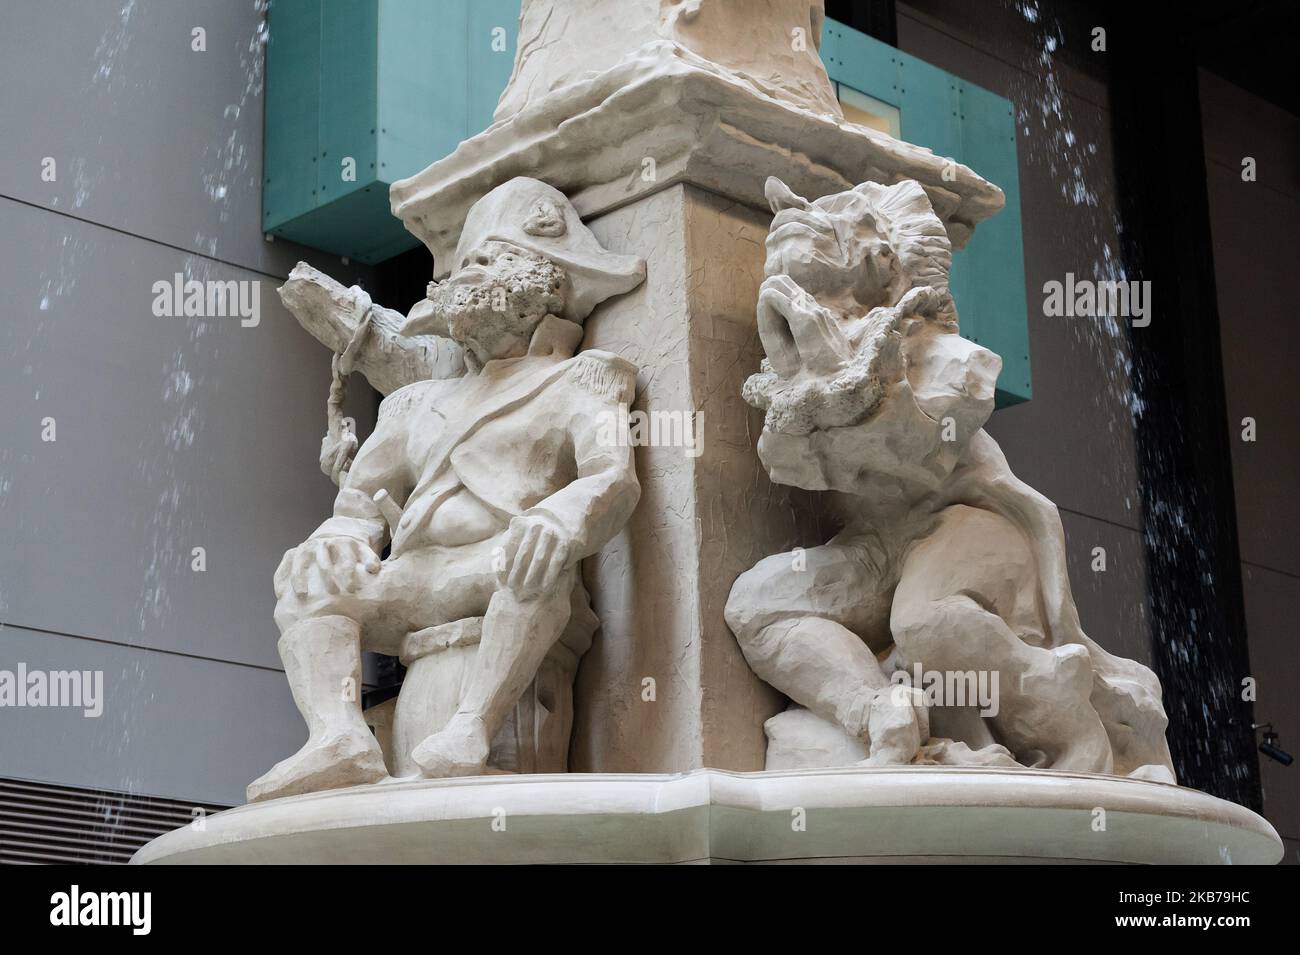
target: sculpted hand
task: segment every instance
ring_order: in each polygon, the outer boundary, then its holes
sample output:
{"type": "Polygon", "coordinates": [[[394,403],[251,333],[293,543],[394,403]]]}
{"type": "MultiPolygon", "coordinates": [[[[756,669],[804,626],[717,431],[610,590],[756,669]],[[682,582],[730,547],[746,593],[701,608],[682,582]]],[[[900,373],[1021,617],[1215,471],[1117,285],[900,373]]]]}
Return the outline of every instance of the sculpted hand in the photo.
{"type": "Polygon", "coordinates": [[[341,486],[359,447],[359,439],[349,428],[339,429],[337,435],[332,431],[322,438],[320,457],[320,465],[322,470],[337,486],[341,486]]]}
{"type": "Polygon", "coordinates": [[[366,575],[377,574],[380,568],[379,558],[367,544],[354,538],[339,536],[308,540],[285,554],[274,576],[274,587],[277,598],[284,596],[290,588],[299,596],[304,596],[312,589],[313,575],[328,593],[355,592],[362,584],[366,575]]]}
{"type": "Polygon", "coordinates": [[[523,598],[552,591],[560,575],[569,565],[574,555],[574,545],[567,535],[546,518],[538,515],[516,517],[511,521],[504,543],[504,561],[498,573],[498,582],[501,587],[510,589],[523,598]]]}
{"type": "Polygon", "coordinates": [[[757,313],[761,341],[773,368],[783,378],[791,378],[804,368],[817,376],[835,373],[851,356],[852,350],[833,315],[786,274],[767,277],[760,288],[757,313]]]}

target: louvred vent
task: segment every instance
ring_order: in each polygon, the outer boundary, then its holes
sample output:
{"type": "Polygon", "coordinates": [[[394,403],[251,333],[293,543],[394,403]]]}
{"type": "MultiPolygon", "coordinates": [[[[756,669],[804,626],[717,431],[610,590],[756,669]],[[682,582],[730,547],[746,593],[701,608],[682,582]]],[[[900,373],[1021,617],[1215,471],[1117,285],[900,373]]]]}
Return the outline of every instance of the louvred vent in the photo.
{"type": "Polygon", "coordinates": [[[125,864],[142,845],[165,832],[193,823],[198,815],[216,813],[228,807],[107,791],[54,785],[40,782],[0,778],[0,864],[125,864]]]}

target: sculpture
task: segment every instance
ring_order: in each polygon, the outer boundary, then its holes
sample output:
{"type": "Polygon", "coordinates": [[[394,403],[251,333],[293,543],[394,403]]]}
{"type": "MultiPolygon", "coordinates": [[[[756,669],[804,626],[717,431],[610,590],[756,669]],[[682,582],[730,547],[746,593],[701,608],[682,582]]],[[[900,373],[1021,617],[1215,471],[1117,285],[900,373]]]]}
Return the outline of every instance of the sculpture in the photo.
{"type": "Polygon", "coordinates": [[[745,400],[766,412],[758,453],[773,482],[844,494],[843,530],[822,547],[767,557],[736,580],[725,615],[754,671],[800,706],[769,719],[767,768],[838,765],[961,764],[1044,767],[1173,781],[1158,680],[1146,667],[1108,654],[1084,634],[1069,590],[1062,528],[1054,504],[1016,479],[983,425],[993,409],[999,356],[959,336],[956,306],[947,285],[952,243],[920,184],[908,179],[889,186],[871,182],[809,202],[772,177],[765,188],[773,213],[757,312],[766,359],[744,387],[745,400]],[[982,714],[969,698],[961,705],[930,706],[915,677],[924,672],[991,675],[997,698],[982,714]]]}
{"type": "Polygon", "coordinates": [[[619,532],[640,494],[629,446],[599,440],[602,418],[631,401],[637,369],[621,358],[598,350],[577,353],[584,319],[599,302],[637,286],[645,276],[642,260],[604,251],[563,194],[536,179],[516,178],[490,191],[468,213],[450,278],[434,284],[397,331],[388,311],[376,313],[358,289],[349,295],[296,271],[283,296],[308,328],[352,329],[335,362],[336,377],[362,354],[374,378],[389,364],[405,374],[436,368],[453,373],[462,357],[446,338],[463,347],[464,376],[414,381],[394,390],[383,402],[374,432],[350,461],[353,444],[333,426],[322,449],[322,467],[341,483],[332,516],[283,560],[275,574],[280,655],[310,736],[305,746],[248,787],[249,801],[383,780],[390,772],[438,777],[483,773],[495,739],[530,683],[536,686],[532,727],[549,713],[560,728],[547,731],[553,763],[556,737],[568,737],[568,681],[595,625],[576,566],[619,532]],[[391,736],[396,751],[384,754],[358,703],[362,648],[399,656],[412,665],[397,704],[391,736]],[[361,338],[379,334],[379,347],[365,352],[361,338]],[[349,320],[320,316],[353,307],[349,320]]]}

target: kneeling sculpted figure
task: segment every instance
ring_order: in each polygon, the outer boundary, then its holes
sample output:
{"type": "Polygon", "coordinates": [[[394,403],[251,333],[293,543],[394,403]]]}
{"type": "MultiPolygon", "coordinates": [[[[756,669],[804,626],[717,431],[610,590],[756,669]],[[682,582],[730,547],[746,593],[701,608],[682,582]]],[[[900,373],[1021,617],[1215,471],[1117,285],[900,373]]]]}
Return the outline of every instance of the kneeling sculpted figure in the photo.
{"type": "MultiPolygon", "coordinates": [[[[578,350],[584,319],[600,301],[635,287],[644,277],[644,261],[604,250],[562,194],[538,180],[519,178],[499,186],[470,209],[450,276],[413,309],[400,334],[446,336],[463,346],[466,373],[461,377],[413,382],[395,390],[383,401],[375,430],[352,460],[330,466],[340,485],[332,517],[285,556],[274,576],[279,649],[297,705],[310,728],[308,743],[248,787],[250,801],[382,780],[388,775],[384,756],[357,703],[362,649],[408,658],[471,644],[467,665],[442,686],[460,692],[444,720],[402,756],[428,777],[483,773],[493,739],[578,610],[589,615],[577,565],[611,539],[628,519],[640,495],[630,448],[598,440],[601,424],[632,399],[636,368],[610,353],[578,350]]],[[[412,689],[409,674],[399,706],[412,689]]]]}
{"type": "Polygon", "coordinates": [[[728,602],[726,617],[755,673],[801,705],[768,721],[768,768],[846,764],[955,763],[1042,767],[1173,780],[1159,682],[1147,667],[1109,654],[1083,633],[1070,591],[1061,523],[1055,505],[1014,477],[994,440],[981,428],[993,409],[1000,357],[961,337],[948,280],[952,244],[923,190],[914,180],[886,186],[871,182],[810,203],[773,178],[765,189],[774,214],[757,314],[766,360],[744,387],[745,400],[767,412],[757,450],[773,481],[806,489],[840,491],[847,502],[843,530],[821,547],[766,558],[737,580],[728,602]],[[996,700],[929,707],[907,673],[980,673],[995,676],[996,700]]]}

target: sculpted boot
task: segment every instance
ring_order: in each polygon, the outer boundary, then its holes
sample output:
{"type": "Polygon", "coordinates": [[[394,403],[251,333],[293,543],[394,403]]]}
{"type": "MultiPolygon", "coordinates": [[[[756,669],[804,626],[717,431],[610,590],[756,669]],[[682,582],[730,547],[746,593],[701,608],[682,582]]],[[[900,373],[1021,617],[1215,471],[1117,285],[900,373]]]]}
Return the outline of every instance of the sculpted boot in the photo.
{"type": "Polygon", "coordinates": [[[550,592],[522,599],[509,590],[500,590],[493,596],[483,623],[483,633],[460,705],[445,727],[420,743],[410,754],[424,776],[434,778],[483,774],[492,741],[513,706],[535,676],[545,656],[562,633],[569,619],[575,569],[565,571],[550,592]]]}
{"type": "Polygon", "coordinates": [[[886,689],[876,690],[872,695],[866,717],[867,735],[869,742],[869,756],[858,765],[881,766],[906,765],[911,763],[930,735],[927,713],[921,691],[909,686],[893,685],[886,689]]]}
{"type": "Polygon", "coordinates": [[[278,647],[296,704],[309,727],[309,739],[300,751],[275,765],[272,769],[247,787],[247,799],[252,802],[328,789],[375,782],[387,776],[381,749],[362,717],[359,702],[361,683],[360,626],[342,615],[300,621],[282,635],[278,647]]]}

